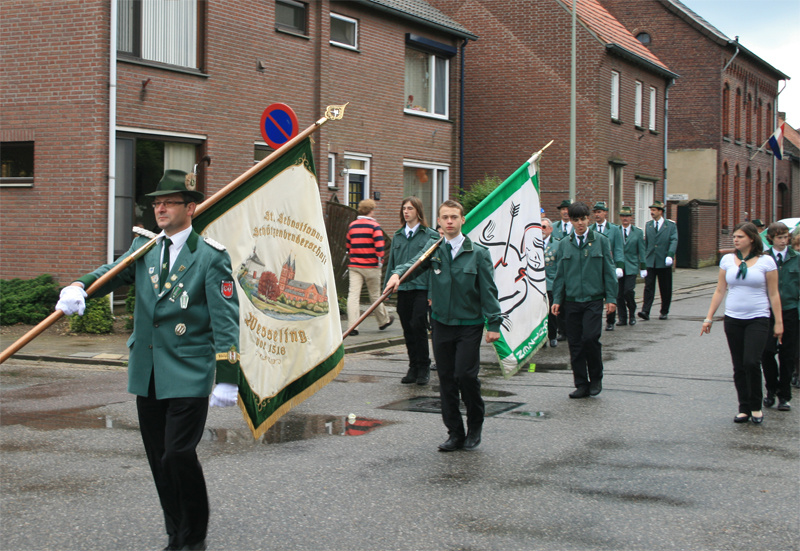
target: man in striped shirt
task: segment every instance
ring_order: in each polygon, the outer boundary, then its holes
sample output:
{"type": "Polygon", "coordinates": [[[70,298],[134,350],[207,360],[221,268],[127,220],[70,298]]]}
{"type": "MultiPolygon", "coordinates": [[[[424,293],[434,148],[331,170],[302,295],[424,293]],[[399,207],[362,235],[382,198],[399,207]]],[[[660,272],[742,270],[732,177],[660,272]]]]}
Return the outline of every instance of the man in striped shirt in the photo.
{"type": "MultiPolygon", "coordinates": [[[[358,206],[359,217],[351,223],[347,232],[346,245],[349,258],[348,268],[349,274],[349,291],[347,305],[348,325],[352,326],[360,316],[360,297],[363,284],[366,283],[370,298],[373,303],[381,296],[381,270],[384,254],[384,241],[383,232],[377,221],[369,216],[375,208],[376,204],[372,199],[365,199],[360,202],[358,206]]],[[[380,330],[384,330],[392,324],[394,318],[389,316],[384,304],[380,304],[374,312],[376,316],[380,330]]],[[[357,335],[358,331],[354,330],[349,334],[357,335]]]]}

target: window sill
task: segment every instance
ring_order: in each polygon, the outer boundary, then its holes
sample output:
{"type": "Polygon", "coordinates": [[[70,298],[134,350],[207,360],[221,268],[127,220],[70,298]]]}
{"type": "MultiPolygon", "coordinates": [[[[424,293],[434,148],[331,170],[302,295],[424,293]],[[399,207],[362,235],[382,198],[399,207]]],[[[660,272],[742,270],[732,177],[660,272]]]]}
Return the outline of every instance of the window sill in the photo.
{"type": "Polygon", "coordinates": [[[422,117],[427,118],[440,120],[448,122],[453,122],[446,116],[440,115],[417,110],[405,109],[404,107],[404,113],[410,115],[422,117]]]}
{"type": "Polygon", "coordinates": [[[331,40],[329,43],[332,46],[352,51],[360,54],[360,50],[358,48],[342,43],[336,42],[331,40]]]}
{"type": "Polygon", "coordinates": [[[6,178],[0,178],[0,187],[15,188],[32,188],[34,185],[34,178],[20,177],[17,178],[9,177],[6,178]]]}
{"type": "Polygon", "coordinates": [[[189,68],[152,61],[146,60],[139,58],[125,56],[124,54],[118,54],[117,61],[135,65],[156,68],[179,73],[192,75],[205,78],[209,78],[209,75],[198,69],[189,68]]]}
{"type": "Polygon", "coordinates": [[[611,117],[611,122],[618,125],[622,125],[623,123],[620,119],[611,117]]]}
{"type": "Polygon", "coordinates": [[[734,143],[736,145],[742,145],[742,141],[740,140],[735,140],[734,143]]]}
{"type": "Polygon", "coordinates": [[[726,136],[723,136],[722,140],[725,142],[730,143],[733,141],[728,137],[726,136]]]}
{"type": "Polygon", "coordinates": [[[752,150],[753,150],[753,146],[752,144],[748,144],[746,145],[747,149],[752,150]]]}
{"type": "Polygon", "coordinates": [[[309,36],[299,31],[293,29],[276,26],[275,31],[279,33],[285,34],[299,38],[305,39],[306,40],[310,40],[309,36]]]}
{"type": "Polygon", "coordinates": [[[649,131],[651,135],[656,135],[656,136],[660,134],[657,130],[651,129],[649,131]]]}
{"type": "Polygon", "coordinates": [[[639,125],[634,125],[634,127],[636,130],[643,131],[645,130],[645,128],[639,125]]]}
{"type": "Polygon", "coordinates": [[[327,188],[330,191],[337,191],[340,189],[339,187],[334,185],[332,186],[329,184],[327,188]]]}

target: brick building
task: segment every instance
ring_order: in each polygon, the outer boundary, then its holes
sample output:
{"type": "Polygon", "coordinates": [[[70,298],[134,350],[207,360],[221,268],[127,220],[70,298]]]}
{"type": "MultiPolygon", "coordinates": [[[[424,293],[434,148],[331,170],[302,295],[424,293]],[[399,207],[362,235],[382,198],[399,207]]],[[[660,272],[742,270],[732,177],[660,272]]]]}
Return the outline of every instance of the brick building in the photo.
{"type": "Polygon", "coordinates": [[[800,200],[787,183],[781,200],[790,207],[776,213],[776,162],[771,152],[754,153],[776,128],[778,82],[790,78],[735,41],[730,39],[678,0],[599,0],[602,4],[656,55],[682,76],[669,91],[670,120],[668,165],[669,193],[718,203],[717,232],[704,237],[708,242],[706,248],[725,249],[732,246],[730,231],[740,221],[757,218],[767,222],[781,218],[784,213],[800,211],[800,200]]]}
{"type": "Polygon", "coordinates": [[[800,217],[800,209],[797,204],[800,200],[800,133],[795,129],[785,122],[785,113],[779,113],[778,125],[784,124],[783,159],[776,162],[776,220],[800,217]]]}
{"type": "Polygon", "coordinates": [[[381,194],[376,216],[388,233],[399,227],[399,200],[414,192],[430,207],[449,196],[451,183],[457,181],[460,80],[459,47],[474,34],[422,0],[294,1],[233,2],[228,0],[84,0],[8,0],[4,2],[0,36],[3,62],[0,77],[0,160],[0,278],[29,277],[48,272],[64,283],[126,250],[131,240],[130,227],[138,222],[150,228],[155,223],[146,193],[151,192],[167,167],[189,171],[200,162],[198,189],[210,195],[270,153],[258,128],[263,109],[273,102],[284,102],[295,110],[302,130],[320,117],[326,105],[350,102],[343,121],[326,124],[313,138],[321,198],[353,203],[381,194]]]}
{"type": "MultiPolygon", "coordinates": [[[[552,138],[554,144],[546,151],[541,164],[541,201],[548,215],[558,217],[556,206],[569,195],[569,129],[570,113],[571,1],[551,0],[499,1],[430,0],[432,4],[480,35],[481,39],[465,49],[465,179],[470,184],[487,174],[505,177],[552,138]]],[[[662,198],[665,148],[665,88],[677,75],[594,0],[577,1],[577,130],[576,199],[592,205],[596,200],[608,201],[612,220],[623,203],[636,209],[635,224],[642,226],[650,216],[647,208],[654,198],[662,198]]]]}

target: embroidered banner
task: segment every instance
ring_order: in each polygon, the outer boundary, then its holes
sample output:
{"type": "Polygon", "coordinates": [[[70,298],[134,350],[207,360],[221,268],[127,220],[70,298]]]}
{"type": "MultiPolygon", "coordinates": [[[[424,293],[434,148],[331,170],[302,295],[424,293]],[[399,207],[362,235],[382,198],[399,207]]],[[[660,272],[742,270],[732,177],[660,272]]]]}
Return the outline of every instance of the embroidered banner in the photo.
{"type": "Polygon", "coordinates": [[[342,370],[344,353],[336,289],[310,142],[306,140],[252,177],[194,220],[193,224],[196,231],[225,245],[230,255],[240,308],[240,363],[239,404],[255,438],[259,437],[284,414],[331,381],[342,370]]]}

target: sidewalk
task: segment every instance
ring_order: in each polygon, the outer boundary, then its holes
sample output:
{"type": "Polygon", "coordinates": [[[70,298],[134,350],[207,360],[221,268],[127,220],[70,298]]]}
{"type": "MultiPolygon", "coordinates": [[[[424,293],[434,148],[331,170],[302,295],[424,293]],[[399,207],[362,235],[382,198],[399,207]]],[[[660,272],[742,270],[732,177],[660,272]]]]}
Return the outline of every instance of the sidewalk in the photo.
{"type": "MultiPolygon", "coordinates": [[[[12,356],[13,359],[122,366],[127,365],[128,349],[126,345],[130,333],[121,333],[105,335],[80,335],[60,334],[50,328],[12,356]]],[[[389,313],[395,317],[394,323],[384,331],[379,330],[374,316],[371,316],[358,327],[359,335],[349,337],[344,341],[346,353],[351,353],[396,346],[404,343],[401,325],[393,307],[389,307],[389,313]]],[[[718,277],[719,269],[716,265],[701,269],[678,269],[674,272],[673,285],[674,292],[695,287],[715,284],[718,277]]],[[[14,343],[17,337],[5,334],[0,336],[0,349],[4,349],[14,343]]],[[[643,293],[643,281],[638,281],[636,291],[637,302],[641,304],[643,293]]],[[[343,332],[348,327],[344,320],[342,324],[343,332]]],[[[657,292],[655,304],[661,302],[657,292]]]]}

